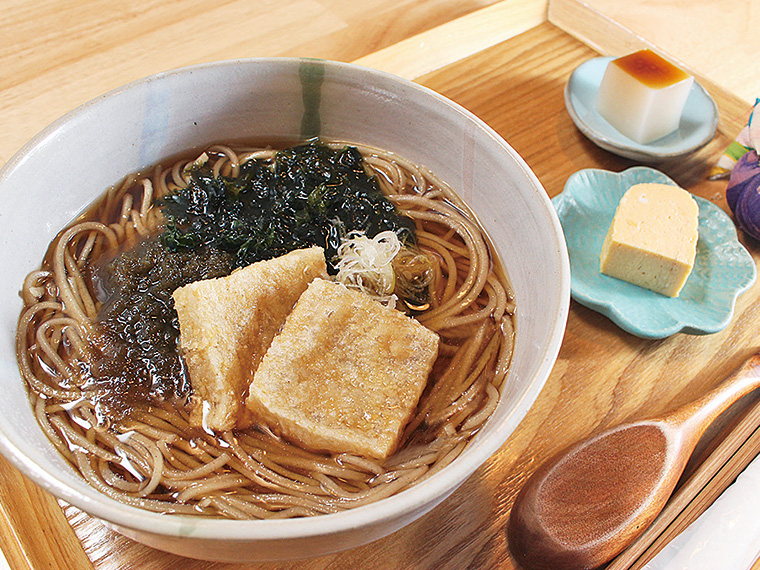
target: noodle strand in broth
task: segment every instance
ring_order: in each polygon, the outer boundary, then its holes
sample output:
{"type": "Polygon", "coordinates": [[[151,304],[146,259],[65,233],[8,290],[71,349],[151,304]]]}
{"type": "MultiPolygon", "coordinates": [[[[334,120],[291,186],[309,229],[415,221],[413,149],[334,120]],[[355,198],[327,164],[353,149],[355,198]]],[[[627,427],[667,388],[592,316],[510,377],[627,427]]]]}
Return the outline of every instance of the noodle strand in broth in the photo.
{"type": "Polygon", "coordinates": [[[357,145],[369,174],[376,176],[382,191],[400,212],[415,221],[418,248],[434,262],[428,309],[415,317],[441,337],[439,356],[418,406],[405,431],[398,451],[383,462],[348,454],[328,455],[311,452],[281,439],[262,427],[212,434],[190,426],[188,409],[183,402],[156,402],[148,407],[137,407],[126,418],[112,422],[87,397],[87,378],[94,357],[87,340],[93,336],[100,303],[84,269],[102,256],[113,256],[161,230],[164,219],[155,201],[189,184],[188,167],[208,157],[215,176],[237,176],[242,163],[254,159],[273,161],[275,150],[213,145],[199,159],[178,161],[168,168],[156,167],[149,176],[132,175],[110,189],[84,216],[62,232],[39,270],[29,274],[21,292],[25,307],[18,324],[17,347],[20,370],[29,387],[36,418],[57,449],[97,490],[122,503],[157,512],[214,516],[238,519],[299,517],[338,512],[391,496],[438,472],[457,457],[495,409],[511,357],[514,332],[512,294],[482,230],[458,197],[441,181],[425,169],[379,149],[357,145]]]}

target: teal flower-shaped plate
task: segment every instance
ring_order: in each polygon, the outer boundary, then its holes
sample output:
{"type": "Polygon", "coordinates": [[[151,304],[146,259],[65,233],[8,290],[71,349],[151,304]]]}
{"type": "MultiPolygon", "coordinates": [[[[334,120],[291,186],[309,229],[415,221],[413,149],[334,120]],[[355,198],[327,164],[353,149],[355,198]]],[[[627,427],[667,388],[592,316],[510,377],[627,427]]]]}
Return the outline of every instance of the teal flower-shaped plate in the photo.
{"type": "Polygon", "coordinates": [[[756,278],[756,266],[748,251],[739,243],[734,223],[724,211],[710,201],[694,196],[699,208],[699,233],[695,265],[679,296],[671,298],[602,274],[598,271],[601,248],[619,202],[626,190],[636,183],[653,182],[676,185],[674,181],[661,172],[647,167],[634,167],[619,173],[594,169],[580,170],[569,177],[563,191],[552,200],[564,230],[571,264],[571,294],[576,301],[605,315],[623,329],[641,338],[664,338],[678,332],[693,334],[710,334],[724,329],[732,318],[737,297],[751,286],[756,278]]]}

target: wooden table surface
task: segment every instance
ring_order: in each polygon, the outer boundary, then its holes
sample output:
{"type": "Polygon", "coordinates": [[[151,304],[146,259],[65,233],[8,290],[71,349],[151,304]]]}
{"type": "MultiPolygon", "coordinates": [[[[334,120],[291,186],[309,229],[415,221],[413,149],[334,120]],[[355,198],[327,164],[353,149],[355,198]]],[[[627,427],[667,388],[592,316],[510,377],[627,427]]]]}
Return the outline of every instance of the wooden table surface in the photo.
{"type": "MultiPolygon", "coordinates": [[[[6,162],[21,145],[49,122],[83,102],[133,79],[182,65],[227,58],[272,55],[297,55],[351,61],[397,73],[438,91],[474,112],[508,140],[532,167],[551,197],[559,193],[570,173],[592,166],[618,171],[635,164],[598,149],[578,132],[565,111],[562,92],[569,75],[578,64],[600,53],[616,55],[647,45],[668,46],[667,54],[695,72],[717,100],[722,116],[715,140],[690,158],[659,166],[677,182],[725,209],[725,182],[706,181],[706,172],[741,126],[760,79],[760,70],[743,80],[747,61],[733,53],[718,70],[712,67],[716,55],[705,38],[713,22],[742,23],[740,30],[720,29],[722,47],[726,36],[742,39],[741,54],[760,55],[760,41],[746,31],[758,2],[662,0],[643,19],[641,10],[622,0],[351,0],[225,1],[214,3],[186,0],[127,2],[68,0],[6,1],[0,26],[0,164],[6,162]]],[[[463,569],[514,568],[504,531],[511,504],[522,483],[549,455],[595,430],[629,418],[661,412],[704,393],[758,347],[760,283],[739,298],[734,319],[724,331],[706,336],[675,335],[660,341],[642,340],[623,332],[603,316],[572,302],[567,329],[558,361],[538,400],[508,442],[441,506],[408,527],[370,545],[334,555],[294,562],[228,566],[224,568],[290,569],[365,568],[463,569]]],[[[13,569],[209,569],[219,565],[186,559],[150,549],[118,535],[74,507],[61,505],[0,458],[0,545],[13,569]]],[[[741,237],[756,260],[760,257],[758,243],[741,237]]]]}

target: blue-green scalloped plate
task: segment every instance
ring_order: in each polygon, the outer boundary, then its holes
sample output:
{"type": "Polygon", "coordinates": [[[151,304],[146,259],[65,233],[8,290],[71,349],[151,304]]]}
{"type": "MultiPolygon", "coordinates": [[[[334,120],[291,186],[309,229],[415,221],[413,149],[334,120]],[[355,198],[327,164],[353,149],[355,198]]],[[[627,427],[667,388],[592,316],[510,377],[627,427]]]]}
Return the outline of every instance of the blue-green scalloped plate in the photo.
{"type": "Polygon", "coordinates": [[[603,242],[619,202],[626,190],[636,183],[653,182],[675,185],[677,184],[662,172],[646,167],[634,167],[619,173],[595,169],[581,170],[570,176],[562,192],[552,200],[564,230],[571,264],[571,295],[578,302],[605,315],[627,332],[643,338],[658,339],[680,332],[692,334],[710,334],[723,330],[732,319],[737,297],[755,282],[756,266],[748,251],[739,243],[735,227],[728,214],[710,201],[694,196],[699,208],[699,235],[694,268],[678,297],[671,298],[602,274],[599,270],[599,257],[603,242]]]}

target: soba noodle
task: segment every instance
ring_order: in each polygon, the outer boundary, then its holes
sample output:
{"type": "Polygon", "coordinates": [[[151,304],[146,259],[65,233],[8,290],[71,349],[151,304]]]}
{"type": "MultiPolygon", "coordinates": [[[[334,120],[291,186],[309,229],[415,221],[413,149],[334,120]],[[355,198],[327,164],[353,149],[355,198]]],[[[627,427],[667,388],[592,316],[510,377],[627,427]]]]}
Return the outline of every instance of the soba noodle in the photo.
{"type": "MultiPolygon", "coordinates": [[[[439,357],[416,412],[405,431],[400,449],[384,462],[345,454],[330,456],[309,451],[282,440],[263,427],[215,434],[190,427],[188,407],[181,402],[154,403],[148,408],[139,408],[118,422],[102,417],[83,386],[92,354],[88,341],[95,329],[99,303],[84,269],[98,258],[130,247],[159,230],[164,220],[155,200],[190,183],[185,170],[191,160],[179,161],[167,170],[157,167],[147,176],[132,175],[110,190],[96,206],[60,234],[40,269],[29,274],[23,285],[22,295],[25,307],[18,323],[17,350],[20,368],[29,388],[37,420],[55,446],[97,490],[125,504],[159,512],[228,517],[233,519],[298,517],[332,513],[366,504],[393,495],[435,474],[455,459],[495,409],[512,354],[514,306],[509,288],[482,230],[455,193],[428,171],[389,153],[356,145],[364,157],[367,170],[377,177],[383,193],[416,224],[418,247],[436,260],[428,310],[418,315],[418,320],[441,336],[439,357]]],[[[253,158],[272,160],[275,151],[217,146],[207,149],[215,175],[235,176],[241,164],[253,158]]]]}

